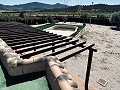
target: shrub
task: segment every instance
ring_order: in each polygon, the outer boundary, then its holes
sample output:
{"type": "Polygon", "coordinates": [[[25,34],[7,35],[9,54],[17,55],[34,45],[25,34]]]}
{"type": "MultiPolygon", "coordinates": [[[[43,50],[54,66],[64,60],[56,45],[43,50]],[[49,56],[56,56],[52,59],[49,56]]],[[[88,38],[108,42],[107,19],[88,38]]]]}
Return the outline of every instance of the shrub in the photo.
{"type": "Polygon", "coordinates": [[[86,20],[90,18],[90,15],[86,14],[82,14],[82,15],[80,16],[81,20],[82,18],[85,24],[86,20]]]}
{"type": "Polygon", "coordinates": [[[20,12],[19,17],[24,18],[24,12],[20,12]]]}
{"type": "Polygon", "coordinates": [[[111,24],[115,24],[114,25],[118,27],[116,28],[120,28],[120,11],[118,12],[111,13],[113,14],[111,15],[110,20],[111,24]]]}
{"type": "Polygon", "coordinates": [[[48,22],[52,24],[53,22],[53,17],[52,16],[48,16],[47,18],[48,22]]]}
{"type": "Polygon", "coordinates": [[[108,18],[104,15],[102,15],[98,14],[96,19],[101,20],[106,20],[108,18]]]}

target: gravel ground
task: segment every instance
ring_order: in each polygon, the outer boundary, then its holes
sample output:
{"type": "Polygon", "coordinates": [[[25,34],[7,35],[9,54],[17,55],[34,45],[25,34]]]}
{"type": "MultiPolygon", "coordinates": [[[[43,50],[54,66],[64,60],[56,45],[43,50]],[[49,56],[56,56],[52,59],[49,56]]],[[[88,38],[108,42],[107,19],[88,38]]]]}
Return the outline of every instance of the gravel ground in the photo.
{"type": "MultiPolygon", "coordinates": [[[[98,51],[94,53],[92,65],[90,78],[90,82],[96,87],[99,89],[97,90],[119,90],[120,88],[120,54],[120,31],[114,30],[111,29],[110,26],[104,26],[96,25],[92,25],[92,27],[89,25],[88,24],[85,28],[85,35],[83,37],[84,39],[82,40],[86,40],[89,43],[95,43],[95,47],[98,51]],[[107,81],[108,83],[106,87],[104,87],[97,83],[97,81],[100,77],[101,78],[107,81]]],[[[63,62],[67,69],[82,78],[85,79],[86,70],[88,54],[88,51],[86,51],[82,53],[71,58],[70,59],[63,62]]]]}

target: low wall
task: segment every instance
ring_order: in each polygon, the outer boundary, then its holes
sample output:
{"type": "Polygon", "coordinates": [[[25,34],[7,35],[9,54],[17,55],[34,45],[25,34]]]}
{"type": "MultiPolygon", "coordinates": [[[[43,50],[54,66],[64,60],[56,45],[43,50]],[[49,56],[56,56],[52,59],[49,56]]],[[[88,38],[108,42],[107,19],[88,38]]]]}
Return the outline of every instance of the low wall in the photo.
{"type": "Polygon", "coordinates": [[[69,74],[69,73],[65,68],[59,61],[57,58],[53,57],[49,57],[49,59],[47,61],[48,64],[47,65],[46,71],[48,80],[49,80],[50,84],[52,88],[52,90],[79,90],[79,88],[76,82],[73,80],[72,75],[69,74]]]}

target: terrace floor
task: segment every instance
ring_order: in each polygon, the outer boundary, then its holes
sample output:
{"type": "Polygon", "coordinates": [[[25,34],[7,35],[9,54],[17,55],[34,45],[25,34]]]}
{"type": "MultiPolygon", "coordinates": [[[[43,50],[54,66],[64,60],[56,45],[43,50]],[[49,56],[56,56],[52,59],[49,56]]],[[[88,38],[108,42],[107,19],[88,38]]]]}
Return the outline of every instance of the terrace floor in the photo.
{"type": "Polygon", "coordinates": [[[8,75],[6,70],[0,61],[0,90],[50,90],[48,85],[49,85],[48,83],[45,74],[46,76],[45,72],[40,72],[29,74],[19,76],[13,77],[8,75]]]}

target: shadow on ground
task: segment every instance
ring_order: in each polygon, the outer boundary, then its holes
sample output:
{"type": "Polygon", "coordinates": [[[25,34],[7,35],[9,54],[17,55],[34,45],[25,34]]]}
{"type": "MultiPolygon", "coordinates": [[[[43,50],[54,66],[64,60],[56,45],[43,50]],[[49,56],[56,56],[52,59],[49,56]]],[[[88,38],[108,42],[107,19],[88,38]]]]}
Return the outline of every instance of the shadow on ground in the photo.
{"type": "Polygon", "coordinates": [[[3,65],[1,61],[0,60],[0,65],[2,70],[4,74],[4,76],[6,80],[6,86],[10,86],[13,85],[24,82],[28,81],[32,81],[32,80],[40,78],[47,75],[46,74],[45,72],[37,72],[23,75],[17,76],[11,76],[8,74],[6,69],[3,65]]]}
{"type": "Polygon", "coordinates": [[[114,26],[112,26],[111,29],[113,30],[120,31],[120,28],[118,28],[114,26]]]}

